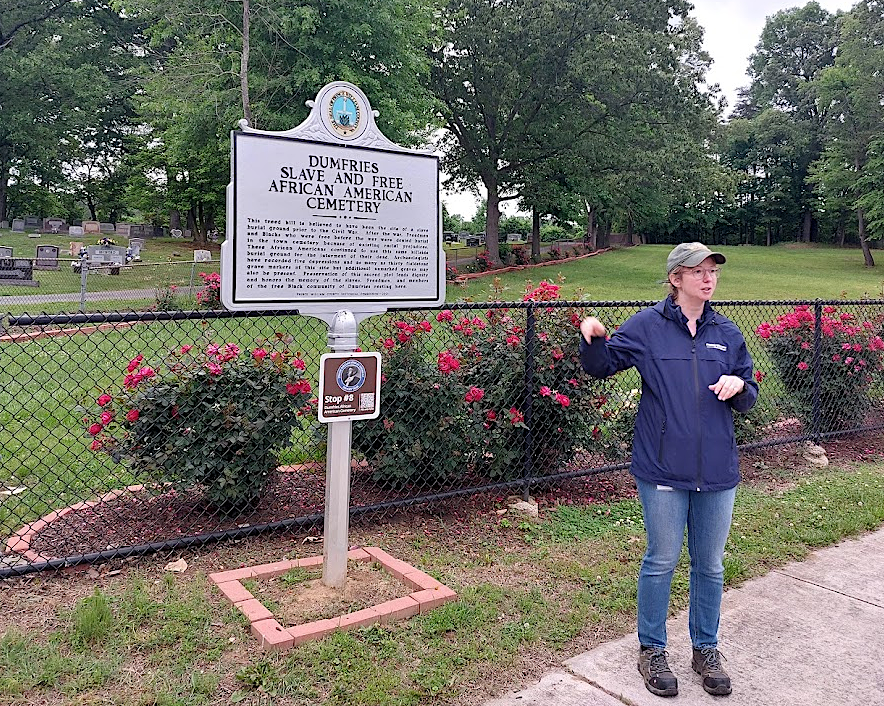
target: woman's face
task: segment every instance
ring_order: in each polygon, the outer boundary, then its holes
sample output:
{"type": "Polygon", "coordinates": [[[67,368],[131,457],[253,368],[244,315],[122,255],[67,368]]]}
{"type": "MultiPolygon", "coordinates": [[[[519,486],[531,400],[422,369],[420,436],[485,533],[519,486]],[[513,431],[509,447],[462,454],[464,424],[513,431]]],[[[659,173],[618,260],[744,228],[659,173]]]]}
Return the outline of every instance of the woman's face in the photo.
{"type": "Polygon", "coordinates": [[[693,268],[680,268],[674,273],[669,276],[670,283],[677,288],[679,293],[678,300],[680,304],[691,302],[703,302],[711,300],[716,288],[720,269],[713,257],[708,257],[699,265],[693,268]]]}

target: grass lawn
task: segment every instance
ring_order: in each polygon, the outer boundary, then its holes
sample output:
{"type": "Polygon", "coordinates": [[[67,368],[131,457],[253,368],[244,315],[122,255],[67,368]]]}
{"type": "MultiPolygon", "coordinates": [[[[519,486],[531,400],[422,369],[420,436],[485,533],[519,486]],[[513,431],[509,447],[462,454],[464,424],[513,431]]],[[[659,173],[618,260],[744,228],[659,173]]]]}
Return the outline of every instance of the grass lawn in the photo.
{"type": "MultiPolygon", "coordinates": [[[[716,293],[716,300],[816,299],[884,298],[884,253],[873,252],[881,262],[874,268],[865,268],[860,250],[787,244],[770,247],[738,246],[717,248],[727,257],[716,293]]],[[[619,249],[600,255],[560,264],[551,264],[499,275],[499,285],[495,285],[493,275],[471,280],[462,285],[449,284],[448,300],[486,301],[490,299],[519,300],[524,295],[526,279],[535,284],[542,280],[561,284],[562,299],[609,300],[657,300],[665,296],[664,278],[666,257],[672,246],[667,245],[647,245],[638,247],[619,249]]]]}
{"type": "MultiPolygon", "coordinates": [[[[188,571],[177,575],[162,570],[169,557],[145,559],[136,566],[56,577],[30,577],[5,584],[0,594],[0,699],[5,704],[107,703],[131,706],[225,704],[413,706],[428,704],[477,705],[496,693],[539,678],[563,659],[635,630],[635,580],[644,546],[640,507],[634,498],[589,505],[545,504],[536,522],[488,510],[473,515],[421,515],[376,527],[354,526],[351,531],[351,544],[380,546],[456,589],[459,600],[410,620],[343,633],[278,654],[260,654],[242,616],[209,583],[206,575],[216,570],[314,554],[316,549],[282,537],[250,540],[186,553],[188,571]]],[[[832,467],[823,471],[770,468],[771,481],[740,487],[733,528],[726,550],[726,582],[729,587],[840,539],[879,526],[884,520],[884,466],[879,463],[832,467]]],[[[673,584],[673,610],[687,607],[687,561],[683,556],[673,584]]],[[[273,589],[298,591],[297,581],[273,589]]]]}

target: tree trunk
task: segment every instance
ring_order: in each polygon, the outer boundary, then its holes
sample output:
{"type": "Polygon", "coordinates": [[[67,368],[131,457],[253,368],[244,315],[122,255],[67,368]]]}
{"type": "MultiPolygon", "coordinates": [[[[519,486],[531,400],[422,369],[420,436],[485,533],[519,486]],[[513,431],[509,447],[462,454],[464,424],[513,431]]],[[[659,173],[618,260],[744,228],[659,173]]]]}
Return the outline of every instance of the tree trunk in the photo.
{"type": "Polygon", "coordinates": [[[772,231],[771,224],[769,223],[767,224],[766,235],[766,244],[767,246],[771,246],[772,242],[772,231]]]}
{"type": "Polygon", "coordinates": [[[595,210],[586,202],[584,202],[587,217],[586,230],[584,240],[584,244],[589,251],[595,251],[597,248],[597,228],[595,218],[595,210]]]}
{"type": "Polygon", "coordinates": [[[243,114],[250,126],[255,127],[250,105],[250,101],[248,79],[250,48],[250,0],[243,0],[242,41],[242,47],[240,73],[240,83],[242,100],[243,114]]]}
{"type": "Polygon", "coordinates": [[[612,226],[610,222],[606,222],[601,228],[597,230],[597,244],[600,249],[604,249],[610,247],[610,235],[612,226]]]}
{"type": "Polygon", "coordinates": [[[803,215],[802,220],[801,240],[805,243],[811,243],[812,215],[811,210],[806,210],[803,215]]]}
{"type": "Polygon", "coordinates": [[[8,188],[9,170],[8,163],[4,160],[0,162],[0,220],[12,220],[7,218],[7,198],[8,188]]]}
{"type": "Polygon", "coordinates": [[[842,248],[845,246],[846,230],[846,223],[843,217],[839,219],[836,229],[836,235],[838,246],[842,248]]]}
{"type": "Polygon", "coordinates": [[[170,210],[170,229],[181,229],[181,213],[176,209],[170,210]]]}
{"type": "Polygon", "coordinates": [[[490,181],[485,183],[487,191],[487,210],[486,215],[485,238],[486,248],[491,263],[496,267],[500,266],[501,262],[499,250],[499,225],[500,217],[499,196],[497,182],[490,181]]]}
{"type": "Polygon", "coordinates": [[[540,256],[540,214],[535,207],[532,211],[532,222],[531,245],[531,253],[532,259],[538,259],[540,256]]]}
{"type": "Polygon", "coordinates": [[[875,263],[873,259],[866,234],[866,229],[865,224],[864,213],[862,209],[857,209],[858,233],[864,258],[864,263],[866,267],[874,267],[875,263]]]}

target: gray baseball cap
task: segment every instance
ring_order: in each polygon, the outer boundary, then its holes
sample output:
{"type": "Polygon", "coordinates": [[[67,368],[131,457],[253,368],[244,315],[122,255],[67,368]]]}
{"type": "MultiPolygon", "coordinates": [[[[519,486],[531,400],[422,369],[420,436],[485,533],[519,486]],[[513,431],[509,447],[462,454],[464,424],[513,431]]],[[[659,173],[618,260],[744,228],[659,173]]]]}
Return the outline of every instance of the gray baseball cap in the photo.
{"type": "Polygon", "coordinates": [[[672,273],[673,270],[680,266],[692,268],[697,266],[707,258],[712,257],[718,265],[726,262],[725,256],[718,252],[713,252],[704,244],[697,242],[689,242],[677,245],[670,253],[667,259],[667,274],[672,273]]]}

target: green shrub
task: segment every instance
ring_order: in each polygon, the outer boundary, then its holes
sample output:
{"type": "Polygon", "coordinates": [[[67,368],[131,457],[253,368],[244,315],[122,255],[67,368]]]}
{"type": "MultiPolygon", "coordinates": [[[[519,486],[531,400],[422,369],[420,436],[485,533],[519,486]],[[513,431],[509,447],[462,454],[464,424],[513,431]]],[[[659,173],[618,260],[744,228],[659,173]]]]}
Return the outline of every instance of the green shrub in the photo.
{"type": "Polygon", "coordinates": [[[129,361],[120,389],[102,394],[97,400],[98,409],[87,423],[94,451],[108,453],[157,482],[171,482],[181,488],[201,487],[210,506],[228,515],[249,509],[258,499],[276,465],[278,452],[288,441],[305,407],[312,386],[301,376],[306,364],[288,350],[282,334],[275,339],[243,356],[237,345],[212,343],[200,348],[188,345],[172,351],[156,368],[146,365],[141,355],[129,361]]]}

